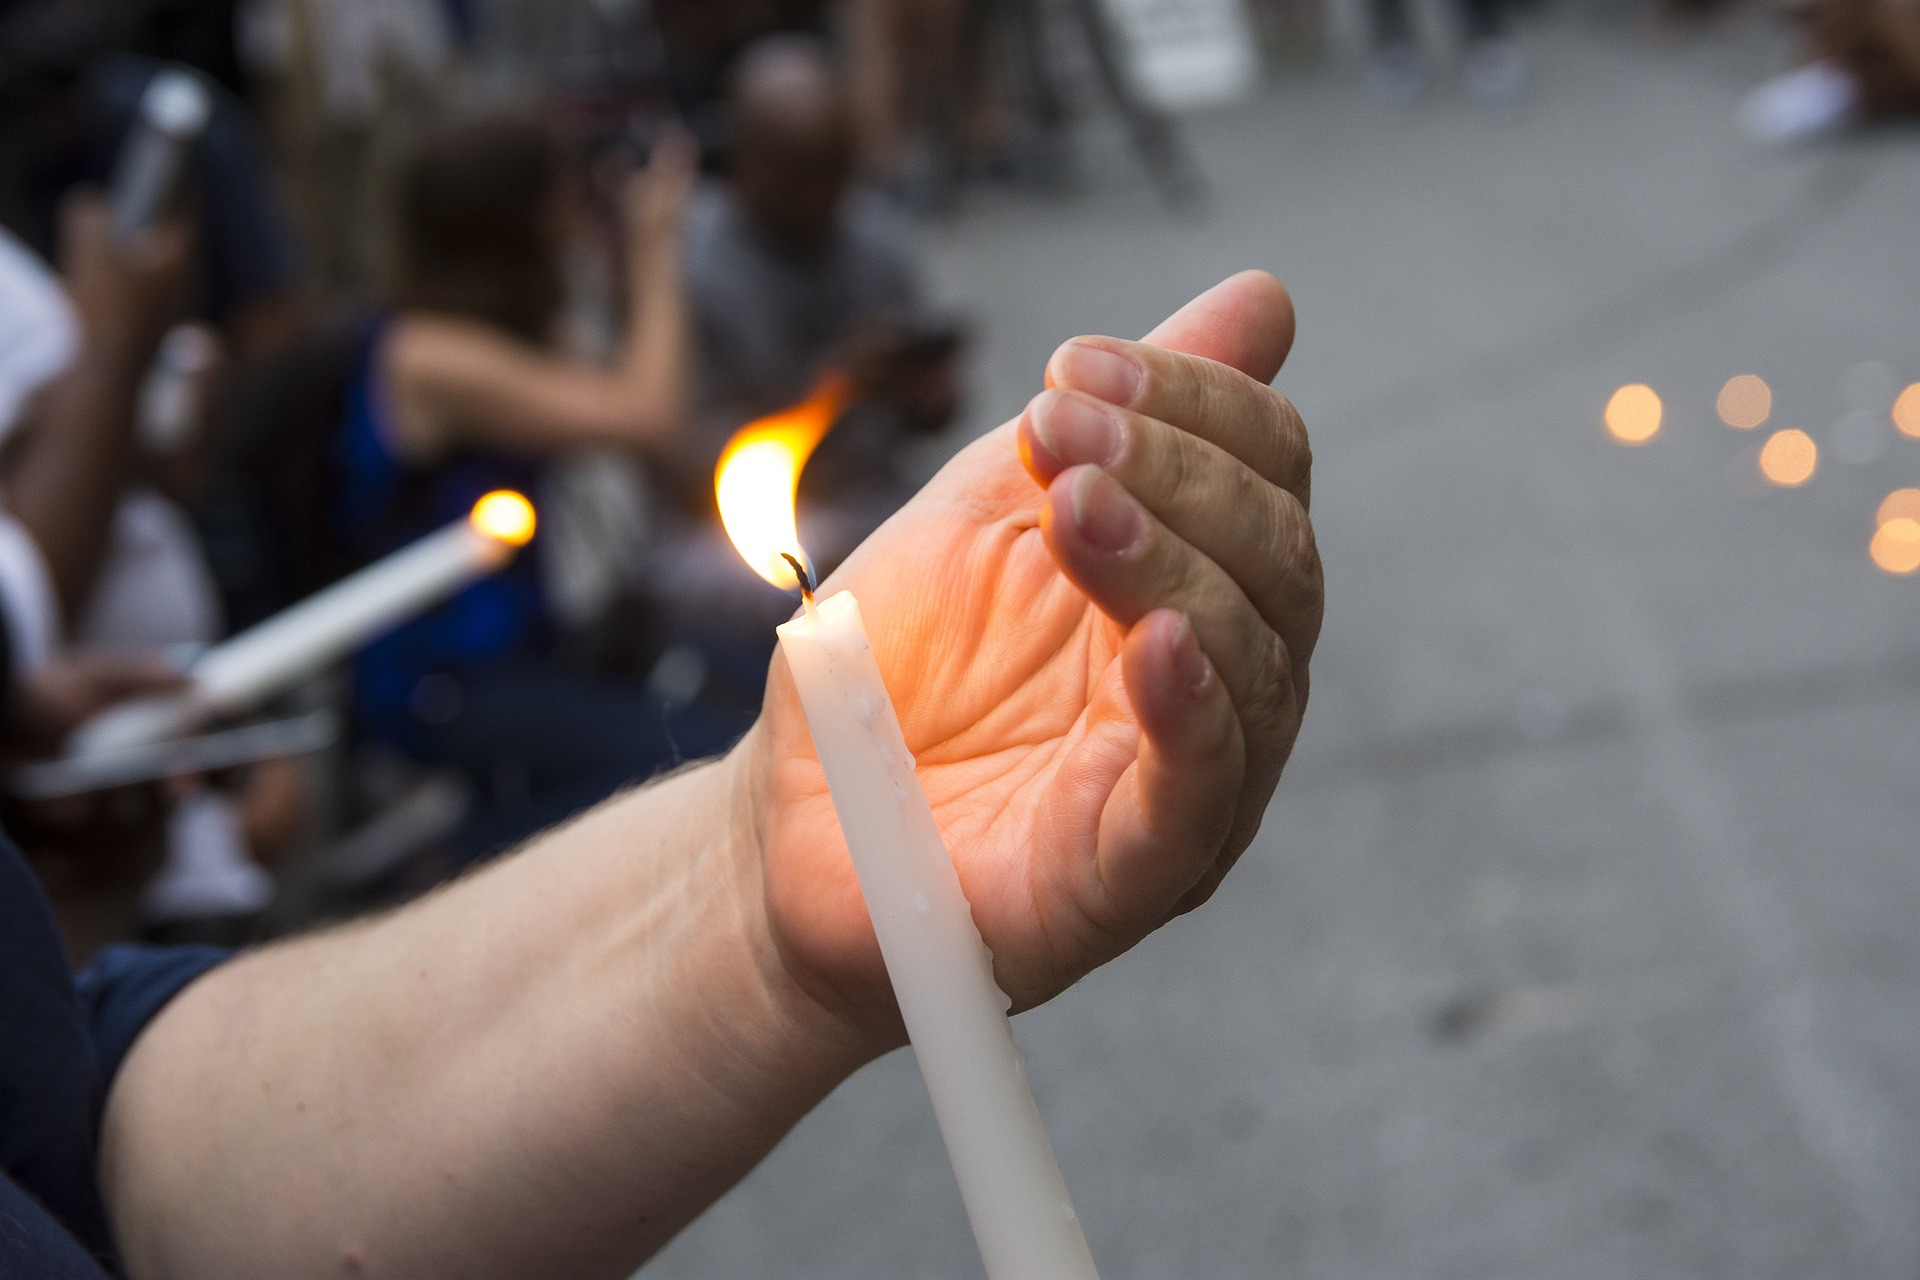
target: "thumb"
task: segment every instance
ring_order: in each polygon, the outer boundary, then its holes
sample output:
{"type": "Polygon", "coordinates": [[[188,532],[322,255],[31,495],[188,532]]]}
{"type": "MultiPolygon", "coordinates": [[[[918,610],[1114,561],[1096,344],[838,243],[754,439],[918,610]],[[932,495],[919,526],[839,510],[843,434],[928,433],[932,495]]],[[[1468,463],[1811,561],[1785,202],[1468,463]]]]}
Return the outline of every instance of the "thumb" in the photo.
{"type": "Polygon", "coordinates": [[[1143,338],[1146,343],[1224,363],[1262,382],[1270,382],[1285,361],[1295,336],[1295,316],[1290,294],[1274,276],[1261,270],[1240,271],[1194,298],[1143,338]]]}

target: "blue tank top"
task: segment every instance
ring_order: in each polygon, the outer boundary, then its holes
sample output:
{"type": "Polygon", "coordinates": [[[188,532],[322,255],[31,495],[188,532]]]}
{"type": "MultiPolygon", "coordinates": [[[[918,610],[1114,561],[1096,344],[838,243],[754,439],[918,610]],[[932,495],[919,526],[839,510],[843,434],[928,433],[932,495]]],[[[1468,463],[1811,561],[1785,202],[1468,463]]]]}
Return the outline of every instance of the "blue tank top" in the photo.
{"type": "MultiPolygon", "coordinates": [[[[531,495],[537,472],[531,464],[470,450],[425,466],[409,463],[393,448],[389,393],[382,376],[380,355],[390,324],[382,318],[369,326],[347,397],[346,417],[336,448],[336,534],[357,557],[367,564],[467,514],[480,496],[503,487],[531,495]]],[[[420,730],[411,705],[421,680],[439,672],[470,680],[490,665],[535,652],[548,642],[536,545],[528,545],[507,568],[464,589],[447,602],[367,644],[353,659],[356,709],[374,733],[403,747],[410,746],[420,730]]]]}

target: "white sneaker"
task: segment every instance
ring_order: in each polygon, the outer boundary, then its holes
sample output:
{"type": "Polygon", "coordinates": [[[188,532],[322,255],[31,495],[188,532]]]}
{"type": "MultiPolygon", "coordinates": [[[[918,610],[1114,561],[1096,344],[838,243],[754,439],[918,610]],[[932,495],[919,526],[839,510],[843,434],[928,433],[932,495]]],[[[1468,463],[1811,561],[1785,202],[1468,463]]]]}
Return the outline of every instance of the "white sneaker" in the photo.
{"type": "Polygon", "coordinates": [[[1741,107],[1741,121],[1748,133],[1764,143],[1787,144],[1805,141],[1838,131],[1860,119],[1860,91],[1857,81],[1835,62],[1821,60],[1770,79],[1753,91],[1741,107]]]}
{"type": "Polygon", "coordinates": [[[1380,49],[1372,58],[1368,78],[1369,89],[1376,97],[1392,106],[1402,107],[1412,104],[1424,93],[1426,82],[1426,72],[1418,50],[1412,44],[1396,44],[1380,49]]]}
{"type": "Polygon", "coordinates": [[[1469,94],[1482,106],[1497,108],[1509,106],[1518,98],[1524,85],[1524,67],[1516,47],[1511,40],[1489,39],[1478,43],[1470,53],[1465,65],[1465,76],[1469,94]]]}
{"type": "Polygon", "coordinates": [[[149,923],[163,923],[201,916],[253,913],[263,909],[273,894],[273,879],[248,855],[238,805],[224,793],[202,788],[176,801],[168,819],[166,862],[142,892],[142,912],[149,923]]]}

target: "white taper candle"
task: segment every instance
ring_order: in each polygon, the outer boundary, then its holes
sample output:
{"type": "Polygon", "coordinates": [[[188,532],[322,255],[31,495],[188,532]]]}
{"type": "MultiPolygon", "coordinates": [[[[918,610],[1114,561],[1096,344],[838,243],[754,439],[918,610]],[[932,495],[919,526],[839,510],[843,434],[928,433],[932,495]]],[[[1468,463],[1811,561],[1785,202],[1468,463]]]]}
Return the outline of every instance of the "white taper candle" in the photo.
{"type": "Polygon", "coordinates": [[[134,700],[107,710],[76,730],[67,747],[74,756],[127,748],[180,736],[207,719],[244,710],[288,688],[398,624],[506,564],[532,533],[533,512],[523,497],[503,491],[484,498],[472,514],[410,544],[201,654],[188,671],[190,685],[180,694],[134,700]]]}
{"type": "Polygon", "coordinates": [[[791,669],[882,952],[990,1280],[1094,1280],[1096,1270],[1025,1076],[1024,1056],[1013,1041],[1006,997],[994,981],[990,959],[931,811],[873,656],[855,598],[843,591],[779,628],[781,646],[791,669]]]}

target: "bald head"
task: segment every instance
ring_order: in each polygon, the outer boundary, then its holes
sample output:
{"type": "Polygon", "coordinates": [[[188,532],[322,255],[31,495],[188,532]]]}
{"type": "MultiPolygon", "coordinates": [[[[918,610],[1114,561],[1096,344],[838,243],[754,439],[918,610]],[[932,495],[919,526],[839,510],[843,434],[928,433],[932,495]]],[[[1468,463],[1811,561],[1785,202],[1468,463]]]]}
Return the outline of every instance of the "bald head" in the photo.
{"type": "Polygon", "coordinates": [[[801,36],[774,36],[756,43],[743,54],[732,75],[728,103],[732,137],[729,176],[742,207],[761,232],[786,247],[800,251],[823,245],[831,236],[854,164],[854,132],[847,94],[839,71],[820,41],[801,36]]]}

